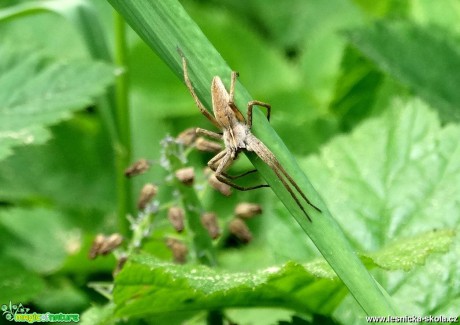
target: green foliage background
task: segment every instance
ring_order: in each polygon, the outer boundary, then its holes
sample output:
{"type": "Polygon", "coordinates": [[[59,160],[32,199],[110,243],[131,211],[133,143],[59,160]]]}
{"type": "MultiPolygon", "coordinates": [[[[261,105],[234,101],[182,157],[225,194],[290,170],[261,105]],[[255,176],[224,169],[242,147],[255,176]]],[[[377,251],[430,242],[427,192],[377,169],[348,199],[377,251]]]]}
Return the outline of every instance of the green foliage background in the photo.
{"type": "MultiPolygon", "coordinates": [[[[88,261],[87,252],[96,233],[122,232],[131,250],[136,239],[117,218],[120,211],[120,174],[125,156],[120,155],[120,145],[130,138],[130,161],[143,157],[159,161],[163,147],[159,142],[168,134],[175,136],[187,127],[211,127],[199,113],[182,82],[131,29],[127,31],[127,59],[120,58],[120,49],[111,51],[119,41],[110,5],[102,1],[8,1],[0,3],[0,242],[0,303],[20,302],[38,312],[80,312],[85,324],[111,323],[118,319],[156,324],[189,324],[216,323],[228,318],[239,324],[301,324],[331,321],[346,324],[365,323],[364,314],[280,201],[268,190],[234,194],[228,199],[206,187],[197,197],[206,209],[215,211],[224,230],[238,201],[256,201],[265,209],[262,215],[247,222],[255,238],[249,245],[228,249],[222,240],[216,243],[217,267],[213,269],[191,263],[185,266],[174,265],[162,238],[174,234],[163,210],[151,217],[152,232],[115,280],[114,291],[105,289],[113,283],[114,255],[88,261]],[[116,133],[122,123],[114,117],[114,84],[120,73],[119,60],[127,63],[130,124],[129,137],[116,133]]],[[[459,1],[418,1],[305,0],[195,1],[189,0],[180,2],[229,65],[240,73],[240,80],[255,98],[272,104],[272,124],[324,200],[365,265],[389,295],[401,315],[435,315],[458,316],[460,289],[460,244],[455,235],[460,219],[459,79],[460,49],[458,24],[460,5],[459,1]]],[[[127,190],[132,206],[144,182],[165,184],[157,199],[162,204],[171,203],[176,185],[168,183],[167,172],[157,164],[147,173],[133,180],[127,190]]],[[[187,156],[198,172],[211,156],[193,152],[187,156]]],[[[247,170],[251,164],[243,157],[234,170],[247,170]]],[[[197,182],[205,183],[200,171],[197,182]]],[[[187,233],[180,238],[192,241],[187,233]]]]}

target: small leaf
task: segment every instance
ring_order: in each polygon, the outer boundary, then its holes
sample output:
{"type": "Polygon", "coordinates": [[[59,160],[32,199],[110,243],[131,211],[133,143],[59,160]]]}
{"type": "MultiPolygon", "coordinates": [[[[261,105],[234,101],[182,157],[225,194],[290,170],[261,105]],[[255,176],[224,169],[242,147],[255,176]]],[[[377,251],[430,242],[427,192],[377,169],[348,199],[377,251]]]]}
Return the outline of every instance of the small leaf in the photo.
{"type": "Polygon", "coordinates": [[[103,93],[105,88],[113,81],[114,77],[113,69],[108,65],[98,62],[85,62],[81,61],[61,63],[54,62],[46,64],[42,55],[26,53],[17,53],[4,49],[0,49],[0,56],[2,60],[0,67],[0,159],[4,158],[11,153],[10,148],[13,146],[36,143],[42,143],[48,139],[50,135],[42,128],[56,123],[71,116],[71,112],[85,107],[93,103],[93,98],[103,93]]]}

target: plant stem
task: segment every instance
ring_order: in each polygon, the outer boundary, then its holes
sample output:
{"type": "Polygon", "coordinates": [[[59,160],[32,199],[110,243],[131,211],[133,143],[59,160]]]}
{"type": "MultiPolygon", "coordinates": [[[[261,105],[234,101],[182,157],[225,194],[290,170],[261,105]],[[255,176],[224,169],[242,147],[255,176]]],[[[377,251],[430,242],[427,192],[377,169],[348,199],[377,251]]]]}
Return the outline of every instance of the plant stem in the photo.
{"type": "MultiPolygon", "coordinates": [[[[177,188],[180,194],[181,200],[186,213],[191,239],[194,249],[196,261],[201,264],[211,266],[216,266],[217,262],[216,253],[209,235],[201,223],[201,215],[204,211],[201,203],[193,186],[187,186],[181,183],[179,180],[175,179],[175,188],[177,188]]],[[[163,140],[164,155],[169,164],[168,168],[170,173],[173,174],[179,169],[186,167],[187,161],[183,151],[182,145],[178,144],[173,138],[167,138],[163,140]]]]}
{"type": "Polygon", "coordinates": [[[127,58],[126,31],[126,26],[123,17],[114,11],[115,52],[114,62],[121,71],[116,78],[115,116],[118,133],[118,140],[115,144],[115,159],[117,187],[117,212],[119,229],[122,234],[127,235],[129,231],[129,223],[126,217],[131,210],[131,185],[124,175],[124,169],[131,163],[131,136],[128,91],[127,58]]]}

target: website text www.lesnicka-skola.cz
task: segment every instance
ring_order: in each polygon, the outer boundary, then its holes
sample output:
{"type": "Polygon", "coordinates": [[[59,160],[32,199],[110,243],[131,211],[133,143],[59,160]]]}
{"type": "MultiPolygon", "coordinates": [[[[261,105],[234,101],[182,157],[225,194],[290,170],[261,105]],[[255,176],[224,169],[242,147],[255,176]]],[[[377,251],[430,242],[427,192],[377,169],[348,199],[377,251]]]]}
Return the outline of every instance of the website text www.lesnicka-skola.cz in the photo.
{"type": "Polygon", "coordinates": [[[365,320],[369,323],[458,323],[458,316],[434,316],[430,315],[428,316],[367,316],[365,320]]]}

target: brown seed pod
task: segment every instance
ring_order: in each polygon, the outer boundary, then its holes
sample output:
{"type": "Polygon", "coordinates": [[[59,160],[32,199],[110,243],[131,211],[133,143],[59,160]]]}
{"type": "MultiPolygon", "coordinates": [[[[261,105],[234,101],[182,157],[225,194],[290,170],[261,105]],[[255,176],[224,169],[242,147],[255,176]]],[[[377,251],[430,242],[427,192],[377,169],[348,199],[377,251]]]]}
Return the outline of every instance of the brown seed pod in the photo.
{"type": "Polygon", "coordinates": [[[195,142],[195,146],[197,150],[207,152],[211,152],[213,153],[221,151],[223,149],[222,145],[216,142],[210,141],[202,137],[198,137],[195,142]]]}
{"type": "Polygon", "coordinates": [[[159,189],[154,185],[149,183],[144,185],[140,193],[140,194],[137,206],[139,210],[144,210],[147,205],[157,193],[159,189]]]}
{"type": "Polygon", "coordinates": [[[93,242],[89,252],[88,257],[89,259],[93,259],[97,257],[99,255],[99,251],[105,239],[105,236],[101,234],[97,234],[93,242]]]}
{"type": "Polygon", "coordinates": [[[252,218],[252,217],[262,213],[262,209],[260,205],[252,203],[248,203],[244,202],[243,203],[239,203],[236,207],[234,212],[236,217],[242,218],[244,219],[248,219],[252,218]]]}
{"type": "Polygon", "coordinates": [[[205,174],[209,175],[208,178],[208,182],[210,186],[217,190],[222,194],[225,196],[230,196],[232,192],[231,187],[228,185],[219,181],[216,177],[213,171],[208,168],[206,169],[205,170],[205,174]]]}
{"type": "Polygon", "coordinates": [[[114,278],[120,271],[121,271],[126,262],[127,262],[128,258],[126,255],[123,255],[119,257],[117,261],[117,264],[112,274],[114,278]]]}
{"type": "Polygon", "coordinates": [[[220,231],[217,219],[216,214],[211,212],[207,212],[202,214],[201,218],[201,222],[203,226],[208,232],[211,238],[213,239],[217,239],[220,235],[220,231]]]}
{"type": "Polygon", "coordinates": [[[102,249],[101,250],[102,254],[104,255],[112,251],[117,247],[120,246],[123,241],[123,237],[118,233],[114,233],[107,237],[104,245],[102,249]]]}
{"type": "Polygon", "coordinates": [[[180,264],[184,264],[186,261],[188,250],[187,246],[180,241],[176,239],[171,238],[167,238],[166,240],[166,244],[170,249],[172,252],[174,261],[180,264]]]}
{"type": "Polygon", "coordinates": [[[116,248],[122,244],[123,238],[119,233],[115,233],[107,237],[101,234],[96,235],[96,236],[90,249],[88,256],[89,259],[94,259],[100,255],[106,255],[111,252],[116,248]]]}
{"type": "Polygon", "coordinates": [[[195,141],[197,136],[196,133],[196,128],[188,128],[180,133],[176,138],[177,141],[180,142],[186,146],[188,146],[192,145],[195,141]]]}
{"type": "Polygon", "coordinates": [[[170,207],[168,211],[168,219],[174,228],[177,232],[182,232],[184,228],[184,211],[182,208],[178,207],[170,207]]]}
{"type": "Polygon", "coordinates": [[[236,218],[231,220],[228,226],[229,228],[230,233],[232,234],[244,243],[249,243],[252,239],[252,235],[248,227],[245,222],[241,219],[240,218],[236,218]]]}
{"type": "Polygon", "coordinates": [[[125,176],[129,178],[135,176],[145,173],[150,167],[150,163],[145,159],[140,159],[125,169],[124,174],[125,176]]]}
{"type": "Polygon", "coordinates": [[[176,178],[183,184],[188,186],[193,185],[195,177],[195,175],[193,167],[185,167],[187,168],[182,168],[176,171],[175,174],[176,178]]]}

